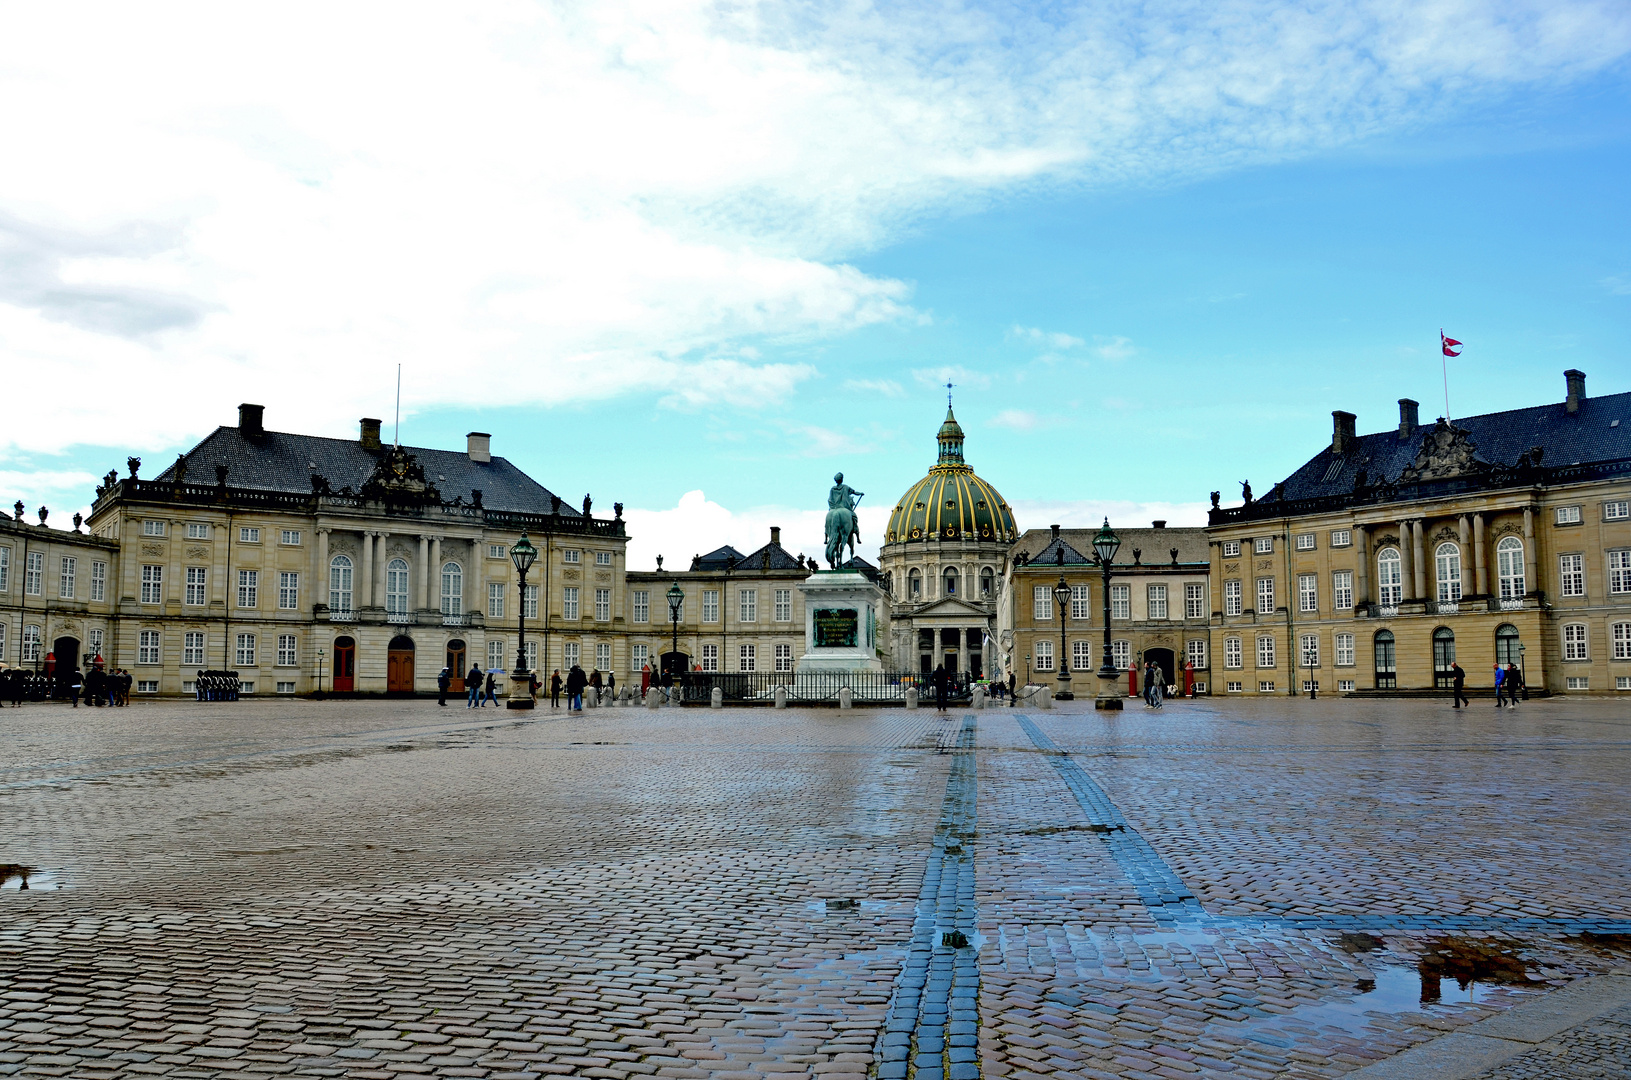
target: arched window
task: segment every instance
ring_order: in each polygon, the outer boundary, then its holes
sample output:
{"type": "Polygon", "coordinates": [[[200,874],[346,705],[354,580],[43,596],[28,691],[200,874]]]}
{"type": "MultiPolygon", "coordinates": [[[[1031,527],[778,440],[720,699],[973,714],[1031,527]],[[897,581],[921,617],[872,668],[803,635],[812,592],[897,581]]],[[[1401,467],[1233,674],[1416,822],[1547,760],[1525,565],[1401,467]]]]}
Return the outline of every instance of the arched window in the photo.
{"type": "Polygon", "coordinates": [[[1439,603],[1457,603],[1462,595],[1462,566],[1460,549],[1456,543],[1447,541],[1439,545],[1435,552],[1438,599],[1439,603]]]}
{"type": "Polygon", "coordinates": [[[1521,603],[1526,591],[1524,551],[1522,541],[1516,536],[1507,536],[1498,542],[1496,549],[1497,571],[1499,586],[1499,599],[1504,603],[1510,602],[1521,603]]]}
{"type": "Polygon", "coordinates": [[[350,613],[353,609],[353,565],[351,559],[344,555],[335,555],[330,562],[329,605],[332,613],[350,613]]]}
{"type": "Polygon", "coordinates": [[[1390,547],[1379,550],[1377,557],[1377,568],[1378,600],[1381,607],[1388,608],[1396,608],[1402,600],[1402,562],[1398,549],[1390,547]]]}
{"type": "Polygon", "coordinates": [[[958,589],[958,573],[955,568],[947,567],[944,572],[944,595],[948,597],[957,595],[958,589]]]}
{"type": "Polygon", "coordinates": [[[909,571],[908,584],[908,599],[915,601],[920,600],[922,596],[922,577],[920,571],[915,568],[909,571]]]}
{"type": "Polygon", "coordinates": [[[1388,630],[1381,630],[1376,633],[1373,640],[1375,681],[1376,689],[1392,689],[1396,687],[1396,646],[1394,634],[1388,630]]]}
{"type": "Polygon", "coordinates": [[[401,558],[394,558],[388,562],[386,569],[386,610],[389,615],[406,615],[409,611],[409,567],[407,561],[401,558]]]}
{"type": "Polygon", "coordinates": [[[441,573],[441,614],[446,615],[462,615],[463,592],[462,579],[462,567],[456,562],[444,562],[441,573]]]}
{"type": "Polygon", "coordinates": [[[1432,638],[1435,685],[1440,689],[1450,688],[1453,684],[1453,673],[1451,669],[1456,659],[1455,636],[1453,631],[1447,627],[1439,627],[1434,632],[1432,638]]]}
{"type": "Polygon", "coordinates": [[[980,572],[980,594],[982,598],[990,599],[994,594],[994,570],[990,567],[983,567],[980,572]]]}
{"type": "Polygon", "coordinates": [[[1502,668],[1509,664],[1516,665],[1520,664],[1520,633],[1512,624],[1503,624],[1495,630],[1495,647],[1496,661],[1502,668]]]}

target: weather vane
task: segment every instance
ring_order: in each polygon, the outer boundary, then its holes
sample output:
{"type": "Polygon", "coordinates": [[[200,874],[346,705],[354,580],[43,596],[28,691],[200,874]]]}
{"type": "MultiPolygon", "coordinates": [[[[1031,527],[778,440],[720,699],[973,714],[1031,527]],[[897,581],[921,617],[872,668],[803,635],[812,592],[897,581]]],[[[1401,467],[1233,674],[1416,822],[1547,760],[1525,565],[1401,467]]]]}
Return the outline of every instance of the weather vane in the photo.
{"type": "Polygon", "coordinates": [[[946,384],[948,391],[948,409],[952,408],[952,390],[954,385],[949,379],[946,384]]]}

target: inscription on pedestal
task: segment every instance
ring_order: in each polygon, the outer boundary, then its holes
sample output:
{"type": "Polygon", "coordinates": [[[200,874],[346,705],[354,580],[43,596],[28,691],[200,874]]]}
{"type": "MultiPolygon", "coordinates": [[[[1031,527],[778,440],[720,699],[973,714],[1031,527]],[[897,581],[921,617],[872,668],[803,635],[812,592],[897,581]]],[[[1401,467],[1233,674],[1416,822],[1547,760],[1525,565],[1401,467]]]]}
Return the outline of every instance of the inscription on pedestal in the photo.
{"type": "Polygon", "coordinates": [[[853,608],[815,609],[814,614],[814,646],[818,648],[827,647],[856,647],[858,638],[858,612],[853,608]]]}

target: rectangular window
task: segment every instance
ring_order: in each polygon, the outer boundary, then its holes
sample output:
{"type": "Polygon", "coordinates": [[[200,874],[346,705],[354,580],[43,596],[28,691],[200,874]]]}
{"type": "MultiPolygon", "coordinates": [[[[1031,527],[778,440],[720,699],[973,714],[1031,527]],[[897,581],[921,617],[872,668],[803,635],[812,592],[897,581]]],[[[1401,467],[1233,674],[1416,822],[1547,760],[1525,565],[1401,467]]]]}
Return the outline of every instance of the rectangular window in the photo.
{"type": "Polygon", "coordinates": [[[1189,639],[1186,644],[1186,658],[1188,662],[1193,664],[1197,670],[1206,668],[1208,664],[1208,642],[1204,639],[1189,639]]]}
{"type": "Polygon", "coordinates": [[[1273,536],[1256,537],[1253,542],[1253,549],[1255,554],[1269,554],[1273,552],[1273,536]]]}
{"type": "Polygon", "coordinates": [[[0,592],[9,591],[9,568],[11,551],[10,547],[0,547],[0,592]]]}
{"type": "Polygon", "coordinates": [[[633,613],[632,618],[633,623],[650,623],[650,590],[635,590],[631,592],[633,613]]]}
{"type": "Polygon", "coordinates": [[[504,618],[505,598],[505,585],[501,582],[488,582],[487,618],[500,619],[504,618]]]}
{"type": "Polygon", "coordinates": [[[1587,625],[1576,623],[1563,625],[1563,660],[1568,661],[1583,661],[1588,660],[1587,625]]]}
{"type": "Polygon", "coordinates": [[[701,663],[703,672],[719,672],[719,646],[712,644],[704,644],[701,649],[701,663]]]}
{"type": "MultiPolygon", "coordinates": [[[[104,638],[102,629],[93,629],[88,632],[88,639],[90,650],[89,655],[93,658],[101,656],[104,638]]],[[[3,655],[4,634],[0,632],[0,655],[3,655]]]]}
{"type": "Polygon", "coordinates": [[[1619,549],[1608,552],[1609,592],[1616,594],[1631,593],[1631,549],[1619,549]]]}
{"type": "Polygon", "coordinates": [[[1343,548],[1351,546],[1351,530],[1343,529],[1330,531],[1329,544],[1332,548],[1343,548]]]}
{"type": "Polygon", "coordinates": [[[257,527],[240,527],[239,533],[241,543],[245,543],[256,544],[260,543],[260,529],[257,527]]]}
{"type": "MultiPolygon", "coordinates": [[[[100,561],[93,561],[91,565],[90,594],[90,601],[102,601],[106,599],[107,563],[100,561]]],[[[3,590],[3,583],[0,583],[0,590],[3,590]]]]}
{"type": "Polygon", "coordinates": [[[277,636],[276,666],[291,667],[297,664],[297,639],[295,634],[282,634],[277,636]]]}
{"type": "Polygon", "coordinates": [[[238,574],[237,603],[238,608],[250,609],[258,607],[258,570],[240,570],[238,574]]]}
{"type": "Polygon", "coordinates": [[[611,650],[611,644],[603,642],[595,644],[596,668],[603,671],[610,671],[612,667],[611,650]]]}
{"type": "Polygon", "coordinates": [[[1299,574],[1298,578],[1299,610],[1305,613],[1314,613],[1318,611],[1317,590],[1317,574],[1299,574]]]}
{"type": "Polygon", "coordinates": [[[1566,678],[1566,688],[1569,690],[1578,690],[1583,691],[1589,689],[1589,681],[1588,677],[1582,676],[1571,676],[1566,678]]]}
{"type": "Polygon", "coordinates": [[[1237,616],[1242,614],[1243,608],[1243,591],[1242,582],[1238,580],[1231,580],[1224,583],[1224,614],[1230,616],[1237,616]]]}
{"type": "Polygon", "coordinates": [[[579,620],[579,589],[575,587],[564,587],[562,598],[562,617],[566,620],[579,620]]]}
{"type": "Polygon", "coordinates": [[[1346,570],[1333,572],[1333,602],[1335,610],[1351,610],[1353,606],[1353,571],[1346,570]]]}
{"type": "Polygon", "coordinates": [[[1275,583],[1273,578],[1259,578],[1257,582],[1257,611],[1259,615],[1271,614],[1275,611],[1274,587],[1275,583]]]}
{"type": "Polygon", "coordinates": [[[487,668],[504,668],[506,664],[506,655],[507,651],[505,638],[489,638],[487,642],[487,668]]]}
{"type": "Polygon", "coordinates": [[[539,585],[525,585],[523,595],[524,618],[531,620],[538,620],[539,600],[539,585]]]}
{"type": "Polygon", "coordinates": [[[1185,619],[1205,618],[1205,608],[1204,585],[1200,583],[1186,583],[1184,587],[1185,591],[1185,619]]]}
{"type": "Polygon", "coordinates": [[[1260,680],[1258,687],[1259,693],[1273,693],[1276,689],[1274,680],[1260,680]]]}
{"type": "Polygon", "coordinates": [[[487,544],[487,551],[488,558],[495,559],[502,559],[506,558],[507,553],[504,545],[500,544],[487,544]]]}
{"type": "Polygon", "coordinates": [[[62,556],[60,560],[59,587],[59,599],[74,599],[76,590],[77,558],[70,556],[62,556]]]}
{"type": "Polygon", "coordinates": [[[1070,616],[1071,620],[1089,620],[1091,616],[1089,585],[1071,585],[1070,616]]]}
{"type": "Polygon", "coordinates": [[[159,681],[155,679],[153,680],[138,680],[136,686],[138,694],[158,694],[159,681]]]}
{"type": "Polygon", "coordinates": [[[41,661],[43,654],[41,628],[37,625],[28,625],[23,628],[19,659],[21,663],[37,663],[41,661]]]}
{"type": "Polygon", "coordinates": [[[1556,508],[1555,515],[1555,521],[1557,525],[1578,524],[1581,520],[1581,508],[1577,506],[1561,506],[1556,508]]]}
{"type": "Polygon", "coordinates": [[[166,536],[166,522],[159,520],[144,520],[142,524],[142,535],[149,537],[162,537],[166,536]]]}
{"type": "Polygon", "coordinates": [[[1241,552],[1241,546],[1239,541],[1224,541],[1222,544],[1222,553],[1224,557],[1238,557],[1241,552]]]}
{"type": "Polygon", "coordinates": [[[1585,595],[1585,585],[1583,561],[1583,554],[1567,554],[1559,557],[1560,577],[1560,595],[1566,597],[1579,597],[1585,595]]]}
{"type": "Polygon", "coordinates": [[[612,553],[605,551],[599,551],[595,553],[595,564],[598,566],[608,566],[612,565],[612,553]]]}
{"type": "Polygon", "coordinates": [[[744,622],[756,622],[757,600],[757,591],[752,589],[740,589],[739,594],[739,621],[744,622]]]}
{"type": "Polygon", "coordinates": [[[1304,667],[1316,667],[1320,666],[1318,637],[1314,634],[1305,634],[1300,636],[1300,665],[1304,667]]]}
{"type": "Polygon", "coordinates": [[[788,644],[776,644],[774,648],[774,670],[778,673],[787,673],[793,671],[793,653],[792,646],[788,644]]]}
{"type": "Polygon", "coordinates": [[[1352,666],[1356,663],[1355,654],[1355,635],[1348,633],[1337,633],[1334,638],[1335,650],[1335,662],[1337,666],[1352,666]]]}
{"type": "Polygon", "coordinates": [[[1339,692],[1353,692],[1356,688],[1356,680],[1348,680],[1338,679],[1337,686],[1339,692]]]}
{"type": "Polygon", "coordinates": [[[184,603],[189,606],[204,606],[207,602],[207,568],[190,566],[185,568],[184,603]]]}
{"type": "Polygon", "coordinates": [[[568,642],[563,644],[563,666],[569,669],[580,664],[581,658],[581,645],[576,642],[568,642]]]}
{"type": "Polygon", "coordinates": [[[1243,683],[1240,681],[1226,681],[1226,693],[1239,693],[1243,692],[1243,683]]]}
{"type": "Polygon", "coordinates": [[[1110,587],[1111,613],[1112,619],[1130,620],[1130,585],[1113,585],[1110,587]]]}
{"type": "Polygon", "coordinates": [[[1614,660],[1631,660],[1631,622],[1614,623],[1611,628],[1612,653],[1614,660]]]}
{"type": "Polygon", "coordinates": [[[236,664],[240,666],[256,666],[256,638],[254,634],[248,633],[239,633],[236,638],[236,664]]]}
{"type": "Polygon", "coordinates": [[[563,550],[563,562],[567,564],[578,564],[581,560],[581,551],[574,549],[563,550]]]}
{"type": "Polygon", "coordinates": [[[293,695],[296,691],[296,682],[292,680],[286,680],[284,681],[277,681],[275,685],[277,694],[286,694],[293,695]]]}
{"type": "Polygon", "coordinates": [[[1053,646],[1052,642],[1044,639],[1036,641],[1034,645],[1035,655],[1035,663],[1034,670],[1040,672],[1054,670],[1053,646]]]}
{"type": "Polygon", "coordinates": [[[611,588],[596,588],[595,593],[595,620],[600,621],[609,621],[611,617],[612,593],[611,588]]]}
{"type": "Polygon", "coordinates": [[[299,572],[280,571],[279,575],[278,598],[278,607],[282,610],[296,610],[299,605],[299,572]]]}
{"type": "Polygon", "coordinates": [[[649,645],[642,643],[636,643],[631,646],[631,658],[630,671],[638,674],[649,662],[649,645]]]}
{"type": "Polygon", "coordinates": [[[207,540],[210,538],[210,526],[206,523],[192,522],[187,524],[187,530],[186,534],[188,539],[207,540]]]}
{"type": "Polygon", "coordinates": [[[1242,639],[1238,637],[1226,637],[1225,642],[1225,667],[1231,669],[1240,669],[1243,665],[1242,639]]]}
{"type": "Polygon", "coordinates": [[[756,672],[756,645],[749,643],[739,645],[739,672],[756,672]]]}
{"type": "Polygon", "coordinates": [[[44,555],[40,552],[31,552],[26,555],[25,566],[25,583],[24,590],[26,595],[39,596],[43,594],[43,577],[44,555]]]}
{"type": "Polygon", "coordinates": [[[138,663],[146,665],[157,664],[161,663],[161,651],[160,632],[156,630],[143,630],[139,632],[138,647],[138,663]]]}
{"type": "Polygon", "coordinates": [[[1163,584],[1149,584],[1147,588],[1147,617],[1151,620],[1165,620],[1168,614],[1167,595],[1167,586],[1163,584]]]}
{"type": "Polygon", "coordinates": [[[157,604],[163,602],[162,587],[163,567],[159,565],[142,565],[140,599],[143,604],[157,604]]]}
{"type": "Polygon", "coordinates": [[[1073,669],[1079,672],[1088,671],[1093,667],[1092,648],[1092,643],[1088,641],[1073,641],[1071,645],[1071,662],[1073,669]]]}
{"type": "Polygon", "coordinates": [[[300,530],[284,529],[280,531],[280,544],[287,546],[297,546],[301,545],[302,539],[302,534],[300,530]]]}
{"type": "Polygon", "coordinates": [[[1315,534],[1312,533],[1298,534],[1295,539],[1295,549],[1299,551],[1310,551],[1316,548],[1315,534]]]}
{"type": "Polygon", "coordinates": [[[1112,662],[1118,670],[1125,670],[1131,666],[1131,642],[1126,640],[1117,640],[1112,642],[1112,662]]]}
{"type": "Polygon", "coordinates": [[[793,613],[792,589],[777,589],[774,593],[774,622],[792,622],[793,613]]]}
{"type": "Polygon", "coordinates": [[[205,634],[200,631],[189,631],[184,634],[184,644],[182,658],[182,667],[195,668],[201,667],[206,663],[205,654],[205,634]]]}
{"type": "Polygon", "coordinates": [[[1257,664],[1258,668],[1272,669],[1276,667],[1276,645],[1274,637],[1269,635],[1262,635],[1257,638],[1257,664]]]}
{"type": "Polygon", "coordinates": [[[1631,519],[1631,501],[1625,500],[1603,502],[1603,520],[1607,521],[1631,519]]]}
{"type": "Polygon", "coordinates": [[[720,619],[720,594],[718,590],[702,590],[701,622],[706,623],[718,623],[720,619]]]}
{"type": "Polygon", "coordinates": [[[1050,621],[1053,617],[1053,602],[1051,588],[1045,585],[1038,585],[1033,587],[1033,621],[1050,621]]]}

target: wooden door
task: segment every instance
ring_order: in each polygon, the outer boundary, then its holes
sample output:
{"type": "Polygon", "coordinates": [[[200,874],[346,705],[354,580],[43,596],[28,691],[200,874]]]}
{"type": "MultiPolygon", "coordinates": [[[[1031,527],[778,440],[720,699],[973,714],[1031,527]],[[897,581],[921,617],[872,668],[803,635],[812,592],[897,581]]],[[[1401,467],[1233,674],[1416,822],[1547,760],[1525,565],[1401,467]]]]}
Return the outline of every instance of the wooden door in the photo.
{"type": "Polygon", "coordinates": [[[465,642],[460,639],[452,639],[446,645],[446,664],[450,678],[450,692],[463,694],[466,690],[464,676],[467,672],[465,642]]]}
{"type": "Polygon", "coordinates": [[[390,650],[388,654],[387,675],[387,693],[411,693],[414,689],[414,653],[410,650],[390,650]]]}
{"type": "Polygon", "coordinates": [[[340,638],[335,641],[332,683],[333,691],[337,693],[348,693],[354,691],[355,665],[355,644],[352,638],[340,638]]]}

